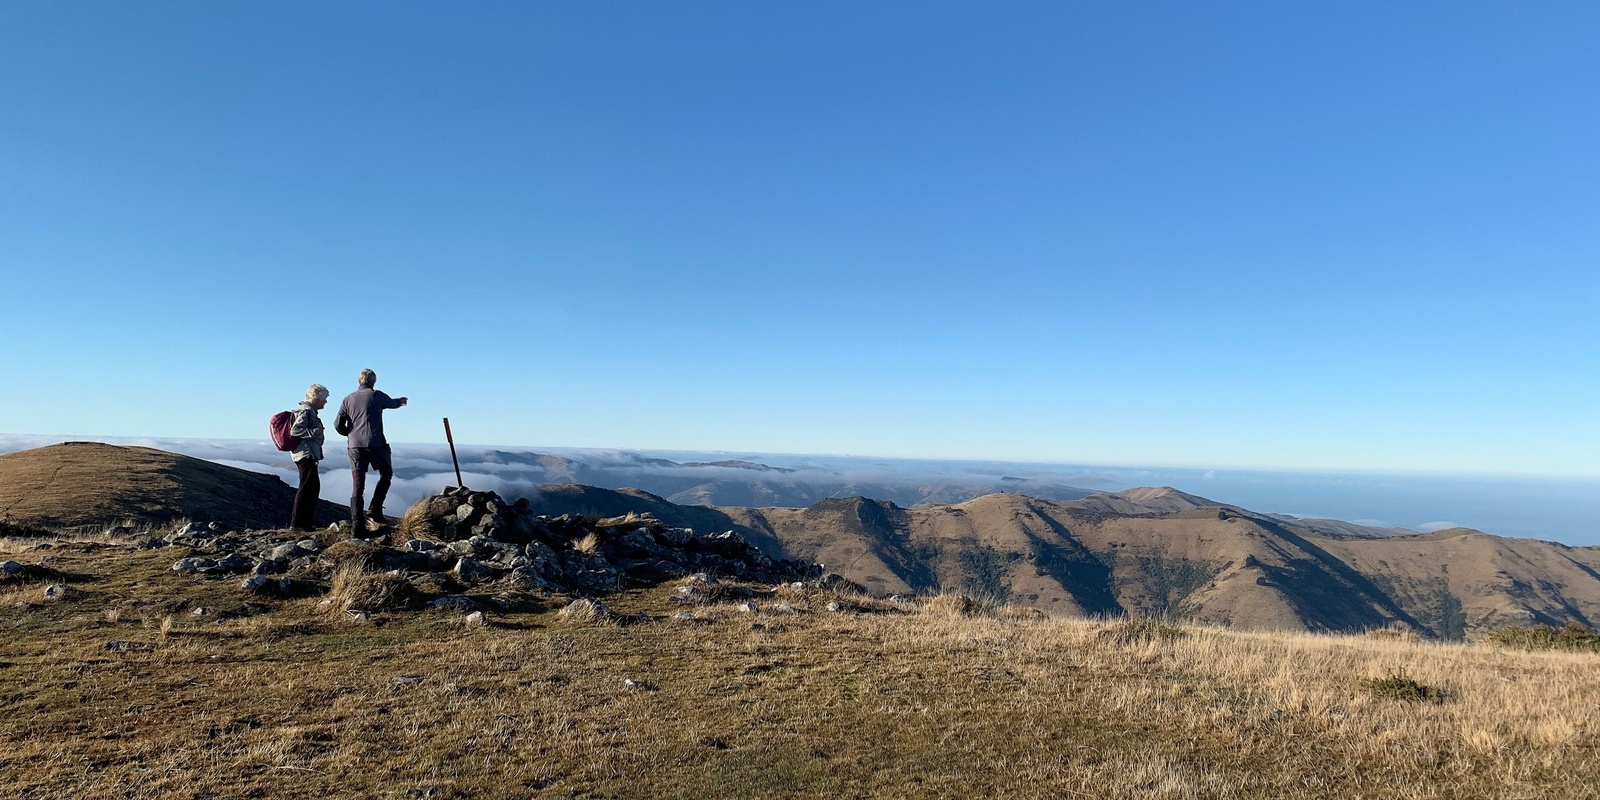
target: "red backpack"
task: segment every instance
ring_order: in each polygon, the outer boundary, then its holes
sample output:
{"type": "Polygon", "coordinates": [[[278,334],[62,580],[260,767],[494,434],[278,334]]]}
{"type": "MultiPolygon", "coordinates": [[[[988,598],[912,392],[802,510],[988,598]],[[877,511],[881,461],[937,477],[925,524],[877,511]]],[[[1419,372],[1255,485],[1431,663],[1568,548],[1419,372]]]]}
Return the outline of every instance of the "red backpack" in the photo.
{"type": "Polygon", "coordinates": [[[293,424],[293,411],[282,411],[272,416],[269,422],[269,427],[272,440],[279,451],[292,451],[301,443],[300,438],[292,435],[291,431],[293,424]]]}

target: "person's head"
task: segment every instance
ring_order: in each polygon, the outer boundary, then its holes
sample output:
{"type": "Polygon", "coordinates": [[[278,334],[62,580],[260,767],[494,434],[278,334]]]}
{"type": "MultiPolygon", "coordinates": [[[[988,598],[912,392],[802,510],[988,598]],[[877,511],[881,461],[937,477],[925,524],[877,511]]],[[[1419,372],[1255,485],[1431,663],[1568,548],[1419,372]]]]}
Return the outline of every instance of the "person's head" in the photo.
{"type": "Polygon", "coordinates": [[[374,388],[376,380],[376,373],[370,369],[364,369],[360,371],[358,378],[358,383],[361,388],[374,388]]]}
{"type": "Polygon", "coordinates": [[[306,391],[305,400],[306,403],[320,409],[325,406],[329,395],[329,390],[320,384],[311,384],[306,391]]]}

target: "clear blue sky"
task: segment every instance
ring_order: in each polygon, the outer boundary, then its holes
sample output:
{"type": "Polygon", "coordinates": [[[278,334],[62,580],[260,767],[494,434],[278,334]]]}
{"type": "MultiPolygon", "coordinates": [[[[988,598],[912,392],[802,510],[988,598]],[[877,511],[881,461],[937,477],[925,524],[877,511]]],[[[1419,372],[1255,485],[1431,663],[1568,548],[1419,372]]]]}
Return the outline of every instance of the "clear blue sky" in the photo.
{"type": "Polygon", "coordinates": [[[1564,3],[371,3],[5,3],[0,11],[0,432],[263,438],[267,417],[319,380],[343,395],[362,366],[414,404],[389,416],[393,439],[433,441],[442,415],[470,442],[1120,463],[1600,475],[1600,3],[1564,3]]]}

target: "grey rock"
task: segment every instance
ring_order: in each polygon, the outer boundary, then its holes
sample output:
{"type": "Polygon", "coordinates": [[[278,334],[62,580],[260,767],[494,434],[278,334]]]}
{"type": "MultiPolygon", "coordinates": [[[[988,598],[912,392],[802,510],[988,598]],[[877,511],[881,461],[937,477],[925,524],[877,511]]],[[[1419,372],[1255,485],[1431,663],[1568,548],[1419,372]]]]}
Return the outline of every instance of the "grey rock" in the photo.
{"type": "Polygon", "coordinates": [[[267,550],[263,555],[267,560],[282,561],[290,560],[311,554],[310,551],[303,550],[297,542],[288,542],[273,547],[267,550]]]}
{"type": "Polygon", "coordinates": [[[827,611],[836,613],[845,611],[846,609],[842,603],[838,601],[830,601],[826,606],[827,611]]]}
{"type": "Polygon", "coordinates": [[[64,598],[68,592],[68,587],[63,583],[53,583],[46,586],[44,593],[44,600],[58,600],[64,598]]]}
{"type": "Polygon", "coordinates": [[[488,623],[486,616],[482,611],[475,611],[466,615],[464,619],[465,624],[469,626],[479,627],[486,626],[488,623]]]}
{"type": "Polygon", "coordinates": [[[251,573],[255,575],[273,575],[281,573],[283,570],[282,566],[278,562],[267,560],[257,561],[252,567],[251,573]]]}
{"type": "Polygon", "coordinates": [[[455,566],[451,571],[451,575],[463,583],[471,584],[493,579],[497,576],[497,572],[488,566],[472,558],[462,557],[457,562],[455,566]]]}
{"type": "Polygon", "coordinates": [[[197,616],[206,616],[211,614],[211,609],[204,607],[196,607],[191,612],[192,615],[197,616]]]}
{"type": "Polygon", "coordinates": [[[468,597],[456,595],[441,597],[428,603],[429,609],[442,610],[455,610],[469,612],[477,609],[477,603],[468,597]]]}
{"type": "Polygon", "coordinates": [[[478,510],[470,504],[463,504],[456,509],[456,519],[458,523],[463,523],[469,520],[478,510]]]}
{"type": "Polygon", "coordinates": [[[770,612],[776,614],[793,614],[798,613],[792,606],[786,603],[776,603],[769,607],[770,612]]]}
{"type": "Polygon", "coordinates": [[[6,578],[18,576],[26,572],[26,567],[17,561],[8,561],[0,562],[0,577],[6,578]]]}
{"type": "Polygon", "coordinates": [[[602,602],[586,598],[581,598],[573,601],[559,611],[558,616],[583,620],[596,620],[610,618],[613,612],[602,602]]]}
{"type": "Polygon", "coordinates": [[[759,610],[757,604],[748,601],[739,604],[736,606],[736,610],[746,613],[754,613],[759,610]]]}
{"type": "Polygon", "coordinates": [[[405,549],[410,552],[419,553],[423,553],[436,550],[438,547],[437,543],[419,539],[412,539],[405,542],[405,549]]]}
{"type": "Polygon", "coordinates": [[[173,565],[172,570],[177,571],[195,571],[211,569],[215,568],[216,562],[211,559],[200,557],[190,557],[177,560],[173,565]]]}
{"type": "Polygon", "coordinates": [[[238,553],[231,553],[216,561],[215,568],[223,572],[244,572],[252,569],[255,562],[251,559],[238,553]]]}
{"type": "Polygon", "coordinates": [[[266,595],[285,595],[293,593],[297,587],[296,581],[286,578],[278,578],[262,575],[256,575],[244,579],[240,585],[241,589],[251,593],[266,595]]]}
{"type": "Polygon", "coordinates": [[[105,643],[104,649],[108,651],[138,651],[149,650],[151,646],[147,643],[122,640],[111,640],[105,643]]]}
{"type": "Polygon", "coordinates": [[[524,590],[539,590],[550,591],[559,588],[554,584],[545,578],[537,568],[528,566],[512,569],[506,577],[512,588],[524,590]]]}
{"type": "Polygon", "coordinates": [[[399,688],[417,685],[424,681],[424,677],[420,675],[404,675],[392,677],[390,681],[391,686],[399,688]]]}

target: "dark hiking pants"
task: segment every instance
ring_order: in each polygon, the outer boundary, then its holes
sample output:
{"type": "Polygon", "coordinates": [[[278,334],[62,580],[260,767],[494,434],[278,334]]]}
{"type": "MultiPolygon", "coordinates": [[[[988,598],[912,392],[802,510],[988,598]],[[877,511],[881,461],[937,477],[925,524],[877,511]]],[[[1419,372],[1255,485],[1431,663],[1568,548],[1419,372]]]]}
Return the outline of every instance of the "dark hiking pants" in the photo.
{"type": "Polygon", "coordinates": [[[320,476],[318,470],[318,462],[313,458],[306,458],[295,462],[299,473],[299,488],[296,494],[293,509],[291,527],[300,530],[310,530],[314,528],[314,518],[320,495],[320,476]]]}
{"type": "Polygon", "coordinates": [[[366,472],[370,469],[376,469],[380,475],[374,489],[371,506],[378,509],[382,507],[391,483],[393,473],[390,450],[387,446],[377,447],[353,448],[348,451],[352,470],[352,512],[360,511],[365,493],[366,472]]]}

